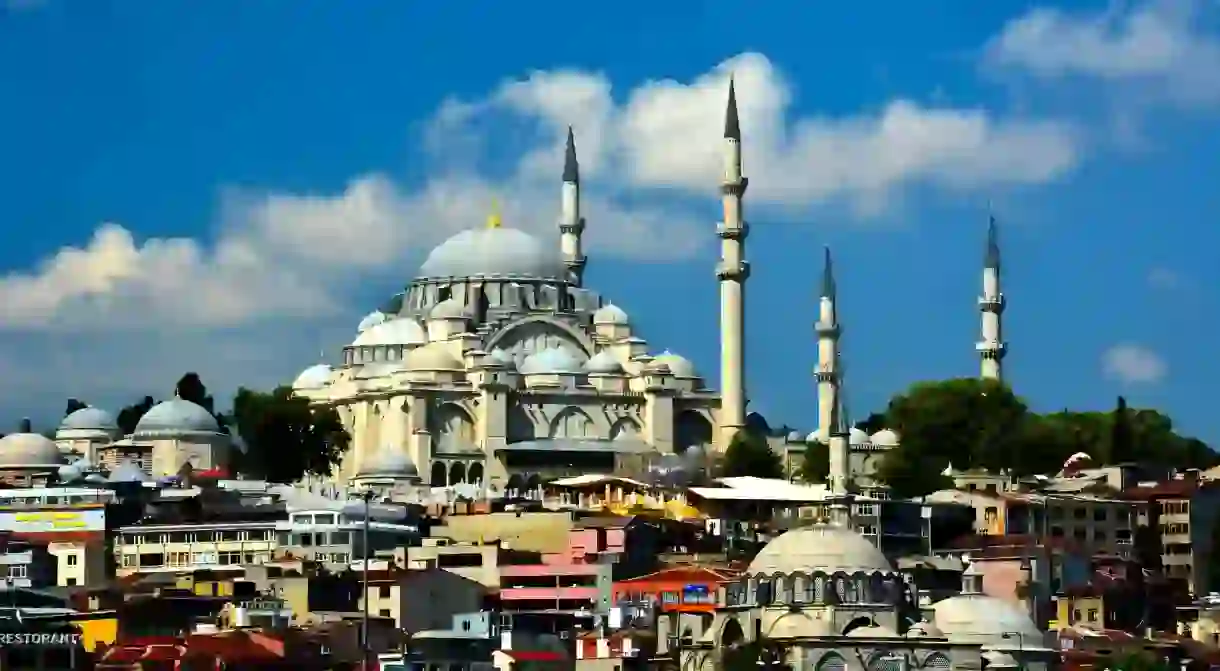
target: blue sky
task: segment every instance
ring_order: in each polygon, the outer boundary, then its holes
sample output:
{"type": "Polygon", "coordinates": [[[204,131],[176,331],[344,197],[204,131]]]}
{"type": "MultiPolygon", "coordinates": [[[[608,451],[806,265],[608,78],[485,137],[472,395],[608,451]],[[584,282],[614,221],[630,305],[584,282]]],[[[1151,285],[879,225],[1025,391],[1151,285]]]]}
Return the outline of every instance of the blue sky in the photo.
{"type": "Polygon", "coordinates": [[[1220,168],[1220,37],[1211,5],[1200,0],[1065,4],[949,2],[777,3],[765,12],[730,3],[617,3],[613,9],[538,0],[523,8],[495,3],[0,0],[0,375],[3,415],[53,421],[70,395],[112,409],[146,393],[165,396],[181,372],[195,369],[221,395],[240,385],[269,388],[351,340],[357,319],[407,282],[428,250],[459,229],[479,226],[494,199],[504,202],[506,224],[556,239],[561,134],[574,124],[587,195],[589,283],[628,311],[651,345],[690,356],[713,384],[718,377],[715,281],[716,160],[727,73],[737,76],[750,188],[748,384],[752,407],[775,421],[814,429],[813,326],[821,245],[831,244],[837,258],[851,408],[863,415],[915,381],[977,374],[977,297],[988,202],[1002,223],[1009,381],[1037,410],[1109,408],[1117,395],[1170,413],[1185,431],[1220,442],[1220,422],[1205,392],[1220,373],[1208,336],[1218,324],[1214,173],[1220,168]]]}

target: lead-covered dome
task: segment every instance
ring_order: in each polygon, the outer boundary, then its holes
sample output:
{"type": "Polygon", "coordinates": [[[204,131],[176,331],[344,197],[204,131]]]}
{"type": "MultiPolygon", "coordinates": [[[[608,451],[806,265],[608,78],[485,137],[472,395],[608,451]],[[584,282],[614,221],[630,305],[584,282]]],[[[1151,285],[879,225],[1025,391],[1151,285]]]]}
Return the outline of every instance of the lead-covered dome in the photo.
{"type": "Polygon", "coordinates": [[[176,397],[154,406],[140,419],[132,436],[139,438],[144,437],[151,438],[198,434],[220,434],[220,428],[214,416],[201,406],[181,398],[176,397]]]}
{"type": "Polygon", "coordinates": [[[692,363],[686,358],[667,350],[654,358],[651,365],[658,365],[663,364],[667,366],[671,374],[677,377],[697,377],[697,373],[692,363]]]}
{"type": "Polygon", "coordinates": [[[512,228],[494,227],[490,228],[466,230],[453,236],[434,249],[423,263],[418,274],[420,278],[456,278],[493,276],[550,279],[560,280],[566,276],[555,245],[543,243],[529,234],[512,228]]]}
{"type": "Polygon", "coordinates": [[[611,303],[607,303],[596,311],[593,315],[592,320],[595,325],[627,325],[629,322],[629,317],[626,312],[617,306],[611,303]]]}
{"type": "Polygon", "coordinates": [[[352,347],[408,345],[421,345],[428,341],[427,336],[422,326],[413,319],[404,317],[392,319],[378,323],[361,332],[353,342],[352,347]]]}
{"type": "Polygon", "coordinates": [[[588,372],[602,374],[617,374],[622,373],[624,369],[620,361],[608,350],[602,350],[589,359],[584,365],[584,369],[588,372]]]}
{"type": "Polygon", "coordinates": [[[962,594],[933,603],[935,625],[946,637],[956,642],[974,643],[1006,649],[1038,650],[1046,647],[1045,635],[1019,606],[1007,600],[982,594],[962,594]]]}
{"type": "Polygon", "coordinates": [[[410,351],[407,355],[404,362],[407,369],[421,371],[455,371],[464,369],[463,364],[440,343],[434,343],[410,351]]]}
{"type": "Polygon", "coordinates": [[[119,427],[114,416],[102,409],[93,407],[85,407],[72,412],[63,419],[56,432],[56,437],[64,439],[97,436],[110,436],[119,434],[119,427]]]}
{"type": "Polygon", "coordinates": [[[330,383],[333,371],[331,365],[319,363],[309,367],[300,373],[294,381],[292,385],[294,389],[319,389],[326,386],[330,383]]]}
{"type": "Polygon", "coordinates": [[[582,363],[581,358],[572,348],[561,345],[540,350],[530,355],[523,360],[519,368],[521,374],[565,374],[578,373],[582,371],[582,363]]]}
{"type": "Polygon", "coordinates": [[[406,453],[402,450],[387,446],[376,454],[361,467],[357,475],[368,477],[378,476],[396,478],[418,478],[418,471],[414,463],[406,453]]]}
{"type": "Polygon", "coordinates": [[[786,531],[763,547],[750,564],[747,573],[752,574],[790,574],[798,572],[805,573],[819,571],[829,574],[841,572],[851,575],[857,572],[872,573],[893,573],[893,567],[880,550],[862,535],[843,527],[826,524],[817,524],[786,531]]]}
{"type": "Polygon", "coordinates": [[[7,435],[0,439],[0,468],[9,467],[22,468],[48,466],[57,468],[63,461],[59,449],[53,441],[40,434],[29,432],[20,432],[7,435]]]}

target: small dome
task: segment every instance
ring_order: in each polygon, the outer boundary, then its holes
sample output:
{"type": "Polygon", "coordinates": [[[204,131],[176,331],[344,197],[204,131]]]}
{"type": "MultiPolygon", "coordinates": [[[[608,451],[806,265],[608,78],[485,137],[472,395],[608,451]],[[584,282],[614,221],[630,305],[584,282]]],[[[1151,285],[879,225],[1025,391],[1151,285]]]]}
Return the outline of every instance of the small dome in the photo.
{"type": "Polygon", "coordinates": [[[538,351],[525,358],[519,368],[521,374],[570,374],[582,372],[581,357],[569,347],[561,345],[538,351]]]}
{"type": "Polygon", "coordinates": [[[608,303],[593,313],[593,321],[594,325],[629,325],[629,318],[626,312],[614,304],[608,303]]]}
{"type": "Polygon", "coordinates": [[[408,346],[421,345],[429,342],[422,326],[411,318],[395,318],[378,324],[362,332],[351,345],[355,347],[404,345],[408,346]]]}
{"type": "Polygon", "coordinates": [[[388,317],[385,313],[375,310],[364,317],[359,323],[357,329],[357,333],[362,333],[370,328],[386,321],[388,317]]]}
{"type": "Polygon", "coordinates": [[[874,624],[874,625],[859,626],[847,633],[847,637],[856,638],[899,638],[898,634],[890,628],[874,624]]]}
{"type": "Polygon", "coordinates": [[[924,620],[913,625],[906,631],[906,636],[910,638],[944,638],[944,633],[933,623],[924,620]]]}
{"type": "Polygon", "coordinates": [[[176,397],[154,406],[140,419],[132,435],[136,437],[170,437],[187,434],[220,434],[220,428],[215,418],[205,408],[187,400],[176,397]]]}
{"type": "Polygon", "coordinates": [[[886,428],[873,433],[870,439],[873,444],[878,446],[895,447],[899,445],[899,437],[897,433],[890,429],[886,428]]]}
{"type": "Polygon", "coordinates": [[[62,464],[62,458],[56,443],[40,434],[29,432],[22,432],[7,435],[0,439],[0,467],[18,467],[57,466],[62,464]]]}
{"type": "Polygon", "coordinates": [[[418,274],[422,278],[458,278],[490,276],[563,279],[565,273],[556,248],[516,229],[497,227],[491,228],[465,230],[451,237],[432,251],[422,265],[418,274]]]}
{"type": "Polygon", "coordinates": [[[375,476],[409,478],[418,478],[418,471],[415,465],[408,455],[402,450],[387,446],[372,457],[358,472],[357,476],[375,476]]]}
{"type": "Polygon", "coordinates": [[[683,357],[667,350],[656,357],[653,361],[653,365],[662,364],[668,366],[671,374],[677,377],[693,378],[698,376],[693,365],[690,361],[683,357]]]}
{"type": "Polygon", "coordinates": [[[85,407],[72,412],[63,419],[57,430],[57,434],[64,432],[94,432],[113,435],[119,433],[119,428],[113,415],[106,411],[99,408],[85,407]]]}
{"type": "Polygon", "coordinates": [[[861,445],[870,443],[869,435],[864,431],[853,426],[849,431],[849,443],[853,445],[861,445]]]}
{"type": "Polygon", "coordinates": [[[624,369],[622,365],[614,355],[608,350],[603,350],[597,353],[584,364],[584,369],[588,372],[602,374],[615,374],[622,373],[624,369]]]}
{"type": "Polygon", "coordinates": [[[805,443],[815,443],[826,444],[828,440],[827,432],[820,428],[809,433],[805,438],[805,443]]]}
{"type": "Polygon", "coordinates": [[[1017,605],[1004,599],[978,594],[962,594],[933,603],[935,625],[951,640],[969,643],[978,643],[1003,649],[1042,649],[1046,646],[1044,636],[1027,614],[1017,605]]]}
{"type": "Polygon", "coordinates": [[[454,296],[436,304],[430,311],[428,317],[433,320],[458,319],[467,319],[466,306],[454,296]]]}
{"type": "Polygon", "coordinates": [[[302,371],[295,380],[292,385],[294,389],[318,389],[326,386],[331,381],[332,369],[330,365],[326,364],[316,364],[302,371]]]}
{"type": "Polygon", "coordinates": [[[484,363],[493,363],[502,366],[514,369],[516,368],[516,362],[512,355],[503,349],[497,348],[487,355],[484,363]]]}
{"type": "Polygon", "coordinates": [[[59,483],[71,483],[83,479],[83,471],[75,466],[75,464],[61,465],[57,472],[59,483]]]}
{"type": "Polygon", "coordinates": [[[845,528],[824,524],[817,524],[790,530],[782,534],[763,547],[750,564],[748,570],[750,574],[787,574],[820,571],[830,574],[841,572],[851,575],[859,571],[868,574],[879,572],[892,574],[893,568],[882,552],[862,535],[845,528]]]}
{"type": "Polygon", "coordinates": [[[440,343],[434,343],[410,351],[406,356],[404,361],[406,369],[424,371],[457,371],[464,370],[463,364],[440,343]]]}

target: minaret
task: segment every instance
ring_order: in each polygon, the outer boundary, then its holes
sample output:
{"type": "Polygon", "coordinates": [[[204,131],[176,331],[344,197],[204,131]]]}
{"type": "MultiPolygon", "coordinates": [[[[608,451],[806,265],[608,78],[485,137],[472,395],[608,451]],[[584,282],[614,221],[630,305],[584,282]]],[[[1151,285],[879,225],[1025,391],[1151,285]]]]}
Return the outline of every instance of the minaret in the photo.
{"type": "Polygon", "coordinates": [[[1002,380],[1002,362],[1008,348],[1002,338],[1002,316],[1005,306],[1005,301],[1001,288],[1001,260],[995,216],[990,216],[983,272],[983,294],[979,297],[978,302],[981,313],[981,332],[982,338],[975,346],[981,357],[981,377],[985,379],[1002,380]]]}
{"type": "Polygon", "coordinates": [[[818,343],[818,362],[815,372],[818,388],[818,429],[828,433],[834,428],[834,415],[839,403],[839,339],[842,332],[837,319],[836,300],[836,287],[833,272],[831,250],[826,246],[824,254],[824,263],[818,320],[815,326],[818,343]]]}
{"type": "Polygon", "coordinates": [[[828,448],[829,456],[828,498],[830,523],[851,528],[851,501],[852,471],[850,457],[850,422],[845,402],[840,395],[833,411],[833,420],[831,425],[828,448]]]}
{"type": "Polygon", "coordinates": [[[562,178],[562,207],[560,220],[561,242],[561,252],[568,275],[568,282],[577,288],[582,285],[586,258],[582,253],[582,234],[585,227],[585,220],[581,217],[580,203],[579,165],[576,156],[573,130],[569,125],[566,145],[564,166],[562,178]]]}
{"type": "Polygon", "coordinates": [[[748,183],[743,173],[740,129],[734,83],[730,80],[724,130],[724,177],[721,187],[724,216],[716,232],[721,241],[721,258],[716,270],[721,296],[721,406],[719,416],[719,445],[721,450],[726,449],[733,436],[745,426],[744,351],[744,320],[745,284],[750,272],[749,265],[744,259],[748,227],[743,218],[743,199],[748,183]]]}

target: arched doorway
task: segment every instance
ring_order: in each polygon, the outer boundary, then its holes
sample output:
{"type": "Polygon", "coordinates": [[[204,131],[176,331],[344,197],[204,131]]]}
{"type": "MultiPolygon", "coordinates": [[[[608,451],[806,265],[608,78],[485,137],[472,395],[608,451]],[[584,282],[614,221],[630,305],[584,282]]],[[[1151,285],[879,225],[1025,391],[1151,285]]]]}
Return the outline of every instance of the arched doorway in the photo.
{"type": "Polygon", "coordinates": [[[460,462],[454,462],[449,469],[449,485],[453,485],[465,482],[466,472],[465,466],[460,462]]]}
{"type": "Polygon", "coordinates": [[[698,447],[706,451],[711,446],[713,439],[713,428],[709,420],[700,413],[692,410],[687,410],[680,413],[675,420],[674,444],[675,452],[680,454],[693,447],[698,447]]]}
{"type": "Polygon", "coordinates": [[[443,487],[447,485],[447,471],[446,466],[443,462],[437,461],[432,464],[430,471],[430,485],[434,487],[443,487]]]}
{"type": "Polygon", "coordinates": [[[484,476],[482,464],[476,462],[470,465],[467,471],[467,481],[473,484],[480,484],[482,481],[484,476]]]}

